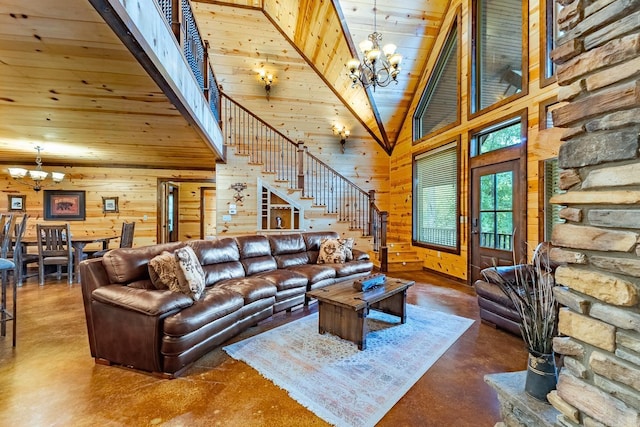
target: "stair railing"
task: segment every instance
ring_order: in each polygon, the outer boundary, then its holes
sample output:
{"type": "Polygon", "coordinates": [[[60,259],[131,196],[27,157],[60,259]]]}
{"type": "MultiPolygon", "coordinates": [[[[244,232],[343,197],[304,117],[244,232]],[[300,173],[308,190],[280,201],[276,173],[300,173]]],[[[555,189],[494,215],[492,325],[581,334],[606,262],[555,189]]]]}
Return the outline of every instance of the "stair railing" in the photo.
{"type": "Polygon", "coordinates": [[[234,146],[237,154],[248,157],[250,163],[262,164],[264,173],[273,173],[276,179],[293,189],[301,189],[303,197],[313,198],[316,205],[324,206],[328,213],[336,214],[339,220],[349,222],[351,228],[361,230],[364,235],[374,236],[374,250],[380,250],[382,244],[386,245],[386,212],[379,211],[375,205],[375,191],[366,192],[311,153],[302,143],[296,143],[226,95],[222,93],[222,117],[225,140],[228,145],[234,146]]]}
{"type": "Polygon", "coordinates": [[[203,94],[208,101],[210,110],[216,119],[220,122],[220,94],[216,79],[209,61],[208,51],[209,43],[203,39],[195,21],[190,2],[186,0],[155,0],[174,36],[182,48],[183,54],[203,94]]]}

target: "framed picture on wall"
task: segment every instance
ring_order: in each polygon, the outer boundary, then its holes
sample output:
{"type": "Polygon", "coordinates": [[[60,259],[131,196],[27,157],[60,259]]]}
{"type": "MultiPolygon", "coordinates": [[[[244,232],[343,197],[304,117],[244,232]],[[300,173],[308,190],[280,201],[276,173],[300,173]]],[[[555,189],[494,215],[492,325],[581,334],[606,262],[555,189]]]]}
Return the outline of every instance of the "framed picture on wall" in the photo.
{"type": "Polygon", "coordinates": [[[44,220],[85,220],[85,191],[46,190],[44,190],[44,220]]]}
{"type": "Polygon", "coordinates": [[[115,213],[119,212],[118,203],[118,197],[102,197],[103,205],[103,213],[109,213],[113,212],[115,213]]]}
{"type": "Polygon", "coordinates": [[[23,212],[25,211],[25,207],[26,197],[25,195],[8,195],[8,205],[9,211],[16,211],[23,212]]]}

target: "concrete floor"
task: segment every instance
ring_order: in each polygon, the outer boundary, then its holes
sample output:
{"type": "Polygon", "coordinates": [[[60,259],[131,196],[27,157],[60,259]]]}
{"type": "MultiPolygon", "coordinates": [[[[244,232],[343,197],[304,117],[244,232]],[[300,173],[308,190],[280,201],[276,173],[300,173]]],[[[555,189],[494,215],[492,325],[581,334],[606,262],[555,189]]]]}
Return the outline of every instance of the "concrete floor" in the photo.
{"type": "MultiPolygon", "coordinates": [[[[218,348],[199,360],[178,379],[166,380],[125,368],[96,365],[89,352],[80,286],[51,281],[41,288],[32,277],[18,292],[18,345],[12,349],[10,326],[7,337],[0,338],[0,426],[310,426],[323,426],[327,424],[293,400],[282,390],[244,363],[233,360],[218,348]]],[[[483,376],[488,373],[523,370],[526,366],[526,351],[522,341],[517,337],[480,323],[474,289],[425,272],[396,273],[396,277],[417,280],[407,293],[409,303],[471,318],[477,320],[464,334],[384,417],[378,426],[474,426],[492,426],[500,419],[496,393],[484,383],[483,376]]],[[[316,304],[294,310],[292,314],[281,313],[236,337],[235,341],[315,312],[316,304]]]]}

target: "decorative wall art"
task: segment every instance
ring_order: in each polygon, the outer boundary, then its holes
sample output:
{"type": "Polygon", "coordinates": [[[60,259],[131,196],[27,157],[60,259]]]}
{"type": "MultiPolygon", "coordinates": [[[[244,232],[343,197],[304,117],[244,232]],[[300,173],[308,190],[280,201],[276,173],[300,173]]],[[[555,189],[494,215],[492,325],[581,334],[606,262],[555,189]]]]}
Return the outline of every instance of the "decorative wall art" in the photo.
{"type": "Polygon", "coordinates": [[[24,212],[26,208],[26,196],[24,195],[8,195],[8,210],[11,211],[15,211],[24,212]]]}
{"type": "Polygon", "coordinates": [[[46,190],[44,190],[44,220],[85,220],[85,191],[46,190]]]}
{"type": "Polygon", "coordinates": [[[117,213],[119,212],[118,201],[118,197],[102,197],[103,205],[103,213],[117,213]]]}

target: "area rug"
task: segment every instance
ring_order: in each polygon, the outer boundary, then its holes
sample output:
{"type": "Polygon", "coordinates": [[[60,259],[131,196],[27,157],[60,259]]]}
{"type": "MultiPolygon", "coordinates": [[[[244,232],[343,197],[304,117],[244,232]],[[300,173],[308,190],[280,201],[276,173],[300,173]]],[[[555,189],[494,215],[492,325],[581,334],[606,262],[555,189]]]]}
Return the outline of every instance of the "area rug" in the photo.
{"type": "Polygon", "coordinates": [[[339,426],[362,427],[375,425],[384,415],[464,332],[472,324],[473,320],[407,304],[407,322],[401,325],[397,317],[374,311],[370,312],[368,319],[371,332],[367,335],[366,350],[360,351],[355,344],[330,334],[319,335],[317,313],[225,347],[225,351],[232,357],[245,362],[278,386],[286,390],[292,398],[329,423],[339,426]]]}

